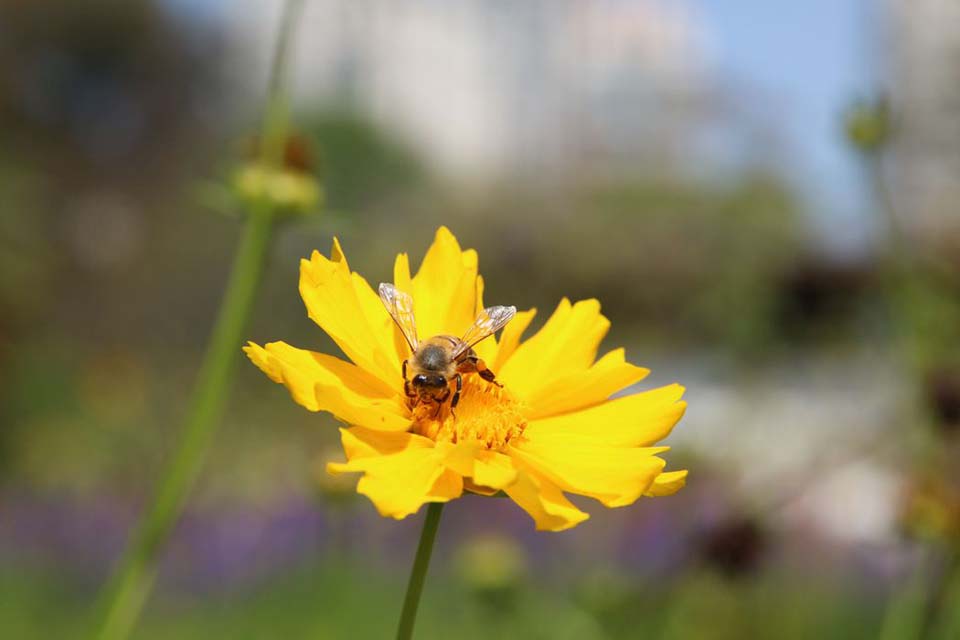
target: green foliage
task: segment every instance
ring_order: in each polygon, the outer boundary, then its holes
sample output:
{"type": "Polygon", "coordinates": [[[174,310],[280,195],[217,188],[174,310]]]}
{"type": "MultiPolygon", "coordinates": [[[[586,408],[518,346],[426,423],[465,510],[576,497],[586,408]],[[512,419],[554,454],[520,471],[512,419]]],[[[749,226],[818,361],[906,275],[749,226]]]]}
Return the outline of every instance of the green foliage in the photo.
{"type": "MultiPolygon", "coordinates": [[[[797,208],[784,186],[772,179],[755,175],[722,187],[686,182],[657,182],[643,179],[623,180],[612,183],[570,185],[554,192],[502,190],[465,206],[459,193],[442,200],[432,199],[428,210],[390,211],[395,220],[382,220],[383,236],[390,239],[390,250],[409,248],[415,255],[439,222],[449,225],[467,246],[477,247],[482,259],[481,270],[488,284],[487,301],[537,307],[543,320],[561,298],[599,298],[619,338],[728,349],[740,355],[759,352],[781,337],[777,323],[777,298],[784,275],[796,260],[804,241],[797,208]]],[[[361,265],[372,251],[387,252],[381,239],[374,246],[351,244],[351,253],[361,265]]]]}
{"type": "Polygon", "coordinates": [[[318,174],[325,190],[327,204],[332,209],[360,212],[395,192],[414,188],[425,180],[425,172],[414,154],[402,144],[392,138],[368,119],[355,112],[347,110],[333,110],[303,115],[301,129],[303,134],[315,142],[318,150],[318,174]]]}
{"type": "MultiPolygon", "coordinates": [[[[464,640],[503,638],[602,640],[626,639],[721,640],[728,638],[753,638],[865,640],[878,636],[878,609],[828,581],[811,582],[785,576],[769,576],[761,581],[731,582],[709,574],[696,573],[669,581],[643,582],[625,576],[618,599],[598,611],[571,597],[568,585],[539,572],[515,591],[510,607],[496,607],[443,572],[443,564],[426,585],[417,626],[417,640],[457,637],[464,640]]],[[[229,638],[239,640],[323,638],[391,638],[398,617],[403,585],[396,572],[385,573],[358,562],[328,559],[319,564],[315,562],[254,587],[215,595],[163,588],[147,609],[135,637],[140,640],[229,638]]],[[[0,637],[26,640],[73,637],[89,612],[89,594],[83,585],[50,572],[0,573],[0,637]]]]}

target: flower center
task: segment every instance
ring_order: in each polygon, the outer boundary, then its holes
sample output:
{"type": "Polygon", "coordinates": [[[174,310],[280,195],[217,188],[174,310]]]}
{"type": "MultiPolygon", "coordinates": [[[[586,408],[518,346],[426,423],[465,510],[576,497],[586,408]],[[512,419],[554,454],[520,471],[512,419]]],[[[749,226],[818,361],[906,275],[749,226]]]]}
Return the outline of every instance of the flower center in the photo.
{"type": "Polygon", "coordinates": [[[474,375],[465,375],[463,379],[463,386],[457,407],[451,410],[450,401],[444,402],[438,414],[436,405],[420,404],[413,409],[413,421],[412,431],[437,441],[460,442],[478,441],[488,449],[501,450],[513,439],[521,436],[528,422],[522,412],[523,404],[505,388],[487,382],[474,375]]]}

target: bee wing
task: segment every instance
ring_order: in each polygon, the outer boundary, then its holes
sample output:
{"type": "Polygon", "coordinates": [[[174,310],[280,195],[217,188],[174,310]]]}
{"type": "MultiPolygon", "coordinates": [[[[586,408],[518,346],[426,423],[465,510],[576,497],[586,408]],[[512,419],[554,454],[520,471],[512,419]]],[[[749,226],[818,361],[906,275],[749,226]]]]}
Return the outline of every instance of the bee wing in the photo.
{"type": "Polygon", "coordinates": [[[455,358],[479,342],[495,333],[509,322],[516,314],[516,306],[493,306],[481,311],[474,323],[465,333],[461,340],[461,344],[454,353],[455,358]]]}
{"type": "Polygon", "coordinates": [[[391,283],[381,283],[378,289],[381,300],[392,318],[403,334],[412,351],[416,351],[419,344],[413,308],[413,300],[410,295],[395,288],[391,283]]]}

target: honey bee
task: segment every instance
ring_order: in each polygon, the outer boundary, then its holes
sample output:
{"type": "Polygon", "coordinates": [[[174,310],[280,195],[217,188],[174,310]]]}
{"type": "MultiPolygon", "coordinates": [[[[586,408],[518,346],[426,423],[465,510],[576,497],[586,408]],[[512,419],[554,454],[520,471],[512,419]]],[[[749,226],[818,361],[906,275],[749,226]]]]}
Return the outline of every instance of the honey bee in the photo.
{"type": "Polygon", "coordinates": [[[458,405],[462,388],[462,378],[463,374],[476,373],[486,381],[502,386],[496,379],[495,375],[477,355],[472,347],[495,333],[512,319],[516,313],[515,306],[495,306],[484,309],[460,339],[449,335],[438,335],[421,342],[418,337],[413,310],[413,300],[410,295],[397,289],[392,284],[382,283],[379,287],[379,295],[385,307],[401,331],[411,350],[412,356],[404,361],[402,367],[405,394],[411,407],[420,403],[437,405],[436,414],[449,398],[451,411],[458,405]],[[408,368],[412,374],[412,378],[408,378],[408,368]]]}

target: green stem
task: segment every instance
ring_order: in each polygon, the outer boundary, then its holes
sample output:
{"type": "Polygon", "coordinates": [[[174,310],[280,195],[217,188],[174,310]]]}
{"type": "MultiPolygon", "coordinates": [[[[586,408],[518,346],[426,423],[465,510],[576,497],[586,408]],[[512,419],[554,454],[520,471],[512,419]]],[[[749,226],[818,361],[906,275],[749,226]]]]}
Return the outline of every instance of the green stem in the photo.
{"type": "Polygon", "coordinates": [[[442,513],[443,503],[429,503],[414,562],[408,583],[407,590],[396,636],[397,640],[410,640],[412,634],[419,603],[425,580],[440,519],[442,513]]]}
{"type": "Polygon", "coordinates": [[[935,555],[928,549],[923,549],[923,555],[912,574],[900,589],[892,593],[886,608],[878,637],[881,640],[920,640],[923,634],[925,612],[931,589],[930,584],[931,569],[936,563],[935,555]]]}
{"type": "MultiPolygon", "coordinates": [[[[153,501],[145,513],[104,593],[94,637],[100,640],[121,640],[128,637],[152,588],[157,569],[158,556],[182,512],[184,504],[200,472],[226,405],[227,392],[239,359],[239,350],[261,277],[273,228],[274,205],[268,198],[261,198],[251,204],[226,290],[190,402],[178,445],[159,482],[153,501]]],[[[285,5],[271,71],[270,88],[264,124],[262,161],[271,166],[278,166],[281,161],[288,120],[282,88],[291,33],[301,1],[289,0],[285,5]]]]}
{"type": "Polygon", "coordinates": [[[960,550],[952,548],[946,551],[947,555],[943,564],[943,570],[932,590],[928,601],[923,629],[924,633],[923,637],[933,640],[948,640],[960,637],[960,616],[957,611],[957,606],[960,606],[960,562],[960,550]]]}

